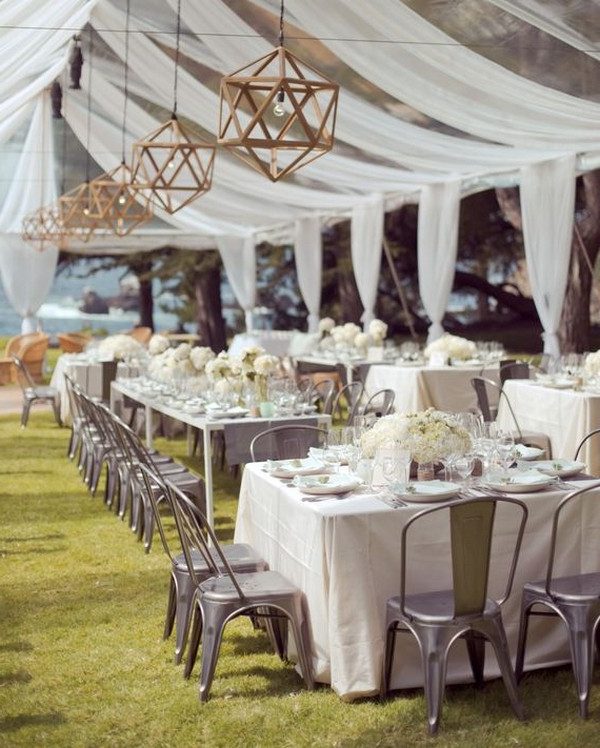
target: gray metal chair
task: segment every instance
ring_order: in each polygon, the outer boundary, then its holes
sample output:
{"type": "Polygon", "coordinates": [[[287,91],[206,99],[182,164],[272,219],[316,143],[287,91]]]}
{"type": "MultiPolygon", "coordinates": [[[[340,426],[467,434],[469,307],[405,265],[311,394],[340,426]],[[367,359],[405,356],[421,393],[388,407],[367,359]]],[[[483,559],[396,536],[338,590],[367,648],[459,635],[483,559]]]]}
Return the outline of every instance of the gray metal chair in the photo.
{"type": "MultiPolygon", "coordinates": [[[[173,516],[171,501],[168,489],[162,477],[153,471],[146,465],[140,465],[143,482],[143,488],[154,512],[155,523],[165,552],[171,562],[169,591],[163,638],[167,640],[175,627],[176,634],[175,653],[175,664],[180,664],[187,643],[194,602],[194,583],[188,570],[184,554],[181,550],[172,550],[161,520],[158,493],[173,516]]],[[[268,568],[266,562],[247,544],[234,543],[221,546],[223,552],[234,571],[244,573],[260,571],[268,568]]],[[[200,551],[192,550],[192,559],[196,576],[203,581],[211,577],[211,572],[200,551]]],[[[217,555],[213,553],[215,564],[219,563],[217,555]]]]}
{"type": "Polygon", "coordinates": [[[334,380],[330,379],[325,379],[313,385],[311,392],[311,399],[313,404],[320,404],[321,410],[324,414],[331,415],[336,386],[334,380]]]}
{"type": "Polygon", "coordinates": [[[577,461],[579,456],[582,449],[589,440],[596,435],[600,434],[600,428],[597,428],[588,433],[581,441],[577,447],[573,460],[577,461]]]}
{"type": "Polygon", "coordinates": [[[55,419],[58,425],[62,426],[60,414],[60,393],[55,387],[40,385],[36,384],[26,366],[19,356],[13,355],[11,357],[17,371],[17,379],[22,391],[23,397],[23,402],[21,418],[21,427],[25,428],[27,424],[32,404],[37,401],[42,402],[49,402],[52,407],[55,419]]]}
{"type": "Polygon", "coordinates": [[[186,498],[178,488],[167,481],[178,531],[187,567],[195,587],[194,614],[190,638],[186,674],[190,675],[202,637],[202,656],[199,695],[201,701],[208,701],[224,628],[229,621],[242,615],[266,619],[271,623],[281,618],[289,622],[293,633],[302,674],[308,689],[314,688],[308,637],[308,628],[301,591],[276,571],[259,571],[251,573],[236,573],[233,569],[203,513],[186,498]],[[201,553],[211,574],[207,581],[195,572],[194,551],[201,553]]]}
{"type": "Polygon", "coordinates": [[[502,386],[509,379],[530,379],[530,373],[529,364],[525,362],[512,360],[505,360],[500,362],[499,374],[500,378],[500,382],[502,386]]]}
{"type": "Polygon", "coordinates": [[[575,574],[555,577],[554,572],[558,530],[560,516],[565,506],[592,490],[600,487],[600,482],[570,493],[561,500],[554,513],[551,532],[547,569],[545,579],[524,585],[521,604],[521,613],[516,665],[516,677],[519,682],[523,674],[528,624],[530,615],[547,616],[558,616],[564,623],[568,630],[573,672],[578,692],[580,717],[587,719],[594,660],[594,643],[600,653],[600,572],[575,574]],[[533,610],[533,606],[542,606],[550,611],[533,610]]]}
{"type": "Polygon", "coordinates": [[[424,510],[412,517],[403,528],[401,539],[401,578],[400,595],[389,599],[386,608],[386,644],[382,688],[382,693],[388,693],[397,631],[410,631],[418,641],[422,658],[429,733],[435,734],[439,727],[445,683],[447,655],[452,644],[459,638],[465,638],[475,682],[479,685],[483,682],[485,647],[485,639],[492,643],[512,707],[520,720],[524,717],[510,658],[500,607],[510,594],[528,512],[524,503],[518,500],[491,496],[457,501],[424,510]],[[449,515],[453,589],[427,593],[406,595],[407,535],[410,528],[424,517],[440,511],[447,511],[449,515]],[[521,513],[512,561],[505,591],[501,599],[495,601],[487,596],[492,541],[496,508],[498,503],[515,505],[521,513]]]}
{"type": "Polygon", "coordinates": [[[279,460],[288,459],[301,459],[307,456],[310,447],[323,447],[327,437],[327,431],[316,426],[304,425],[286,425],[267,429],[254,437],[250,444],[250,454],[253,462],[271,459],[279,460]]]}
{"type": "Polygon", "coordinates": [[[364,386],[362,382],[357,381],[346,384],[341,388],[335,397],[332,408],[331,414],[333,418],[342,416],[342,401],[346,400],[347,414],[346,424],[351,426],[360,406],[360,402],[364,392],[364,386]]]}
{"type": "Polygon", "coordinates": [[[390,414],[394,412],[395,392],[390,389],[383,389],[376,392],[368,399],[366,403],[355,415],[364,415],[368,413],[374,413],[378,416],[382,417],[390,414]]]}

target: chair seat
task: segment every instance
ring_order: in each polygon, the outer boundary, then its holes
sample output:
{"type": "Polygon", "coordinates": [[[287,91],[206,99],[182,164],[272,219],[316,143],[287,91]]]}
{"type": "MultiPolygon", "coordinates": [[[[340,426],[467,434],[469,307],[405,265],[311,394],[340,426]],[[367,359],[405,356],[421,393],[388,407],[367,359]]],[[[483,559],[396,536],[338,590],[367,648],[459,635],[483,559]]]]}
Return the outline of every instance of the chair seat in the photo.
{"type": "MultiPolygon", "coordinates": [[[[393,597],[388,600],[388,610],[396,611],[399,618],[407,617],[425,623],[450,623],[456,620],[466,620],[469,616],[454,617],[454,590],[445,590],[435,592],[407,595],[405,599],[405,616],[401,614],[400,597],[393,597]]],[[[494,600],[487,599],[483,613],[477,617],[486,617],[500,613],[500,608],[494,600]]]]}
{"type": "MultiPolygon", "coordinates": [[[[242,572],[251,572],[264,567],[265,563],[262,559],[250,545],[238,543],[221,546],[225,557],[234,570],[242,572]]],[[[203,556],[198,550],[192,549],[192,560],[194,569],[197,573],[208,572],[208,566],[203,556]]],[[[184,554],[182,553],[174,557],[174,564],[178,569],[187,570],[187,565],[184,554]]],[[[220,558],[213,548],[211,554],[217,566],[221,569],[222,565],[220,558]]]]}
{"type": "MultiPolygon", "coordinates": [[[[261,600],[267,597],[289,597],[299,592],[298,588],[276,571],[262,571],[261,572],[236,574],[236,578],[245,598],[250,601],[257,599],[261,600]]],[[[213,577],[200,585],[203,598],[208,601],[221,602],[228,602],[239,601],[239,596],[231,580],[227,575],[223,577],[213,577]]]]}
{"type": "Polygon", "coordinates": [[[58,397],[58,390],[51,386],[36,386],[35,388],[29,387],[25,389],[25,396],[29,399],[46,398],[51,399],[58,397]]]}
{"type": "MultiPolygon", "coordinates": [[[[553,597],[566,602],[589,601],[600,600],[600,573],[589,573],[570,576],[560,577],[553,579],[550,588],[553,597]]],[[[541,580],[534,582],[525,584],[524,589],[541,597],[547,598],[545,587],[545,580],[541,580]]]]}

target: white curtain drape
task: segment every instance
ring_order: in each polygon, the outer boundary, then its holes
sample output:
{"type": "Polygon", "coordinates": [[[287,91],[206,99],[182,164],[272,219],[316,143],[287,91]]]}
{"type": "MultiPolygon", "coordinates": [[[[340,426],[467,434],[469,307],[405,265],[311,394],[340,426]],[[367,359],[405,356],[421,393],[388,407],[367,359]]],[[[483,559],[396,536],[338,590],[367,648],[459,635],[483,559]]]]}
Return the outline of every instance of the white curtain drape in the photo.
{"type": "Polygon", "coordinates": [[[353,209],[351,220],[351,256],[356,283],[364,310],[361,320],[366,330],[374,315],[381,261],[384,221],[384,204],[382,195],[374,195],[353,209]]]}
{"type": "Polygon", "coordinates": [[[31,332],[37,328],[36,313],[48,293],[53,282],[58,253],[56,248],[50,247],[39,253],[20,238],[22,217],[27,213],[56,199],[51,111],[49,97],[43,93],[38,96],[22,153],[14,173],[14,178],[0,212],[0,274],[7,298],[22,319],[22,333],[31,332]]]}
{"type": "Polygon", "coordinates": [[[249,333],[253,328],[253,318],[252,313],[256,303],[256,255],[254,235],[250,234],[244,236],[217,236],[217,245],[223,261],[224,267],[236,298],[238,302],[244,311],[246,328],[249,333]]]}
{"type": "Polygon", "coordinates": [[[568,276],[573,230],[575,198],[575,155],[567,155],[553,160],[523,168],[520,194],[525,251],[531,290],[544,331],[544,352],[556,356],[560,354],[558,333],[568,276]]]}
{"type": "Polygon", "coordinates": [[[444,334],[442,323],[453,283],[457,253],[458,229],[460,202],[460,180],[450,180],[442,184],[424,186],[419,204],[418,223],[418,275],[420,296],[425,310],[431,322],[428,335],[429,342],[444,334]]]}
{"type": "Polygon", "coordinates": [[[312,216],[296,220],[295,229],[295,262],[299,285],[302,296],[308,310],[308,333],[317,333],[320,314],[322,271],[322,248],[321,223],[318,217],[312,216]]]}

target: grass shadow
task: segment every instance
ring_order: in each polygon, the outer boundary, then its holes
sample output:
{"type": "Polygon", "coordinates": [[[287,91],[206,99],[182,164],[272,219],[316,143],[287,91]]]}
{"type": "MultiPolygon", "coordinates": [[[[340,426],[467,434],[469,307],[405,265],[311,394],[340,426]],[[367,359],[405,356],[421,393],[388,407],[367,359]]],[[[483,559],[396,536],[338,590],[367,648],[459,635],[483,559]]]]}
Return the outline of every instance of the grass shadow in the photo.
{"type": "Polygon", "coordinates": [[[30,642],[26,641],[18,641],[17,641],[0,644],[0,652],[29,652],[33,651],[34,647],[30,642]]]}
{"type": "Polygon", "coordinates": [[[0,719],[0,733],[5,732],[15,731],[24,727],[35,726],[57,726],[65,723],[67,721],[62,714],[57,712],[49,712],[40,714],[20,714],[0,719]]]}
{"type": "Polygon", "coordinates": [[[29,683],[32,679],[31,673],[23,670],[18,670],[18,671],[0,674],[0,687],[8,685],[29,683]]]}

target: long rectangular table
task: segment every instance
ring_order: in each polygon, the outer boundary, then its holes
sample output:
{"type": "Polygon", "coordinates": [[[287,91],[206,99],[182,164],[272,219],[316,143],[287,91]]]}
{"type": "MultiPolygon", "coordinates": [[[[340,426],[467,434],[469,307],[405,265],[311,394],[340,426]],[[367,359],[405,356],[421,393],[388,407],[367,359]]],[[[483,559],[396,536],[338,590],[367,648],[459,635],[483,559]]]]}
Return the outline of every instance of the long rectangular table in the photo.
{"type": "MultiPolygon", "coordinates": [[[[251,544],[270,565],[303,590],[307,602],[312,644],[312,659],[316,680],[330,685],[345,700],[377,694],[380,684],[384,646],[384,617],[387,598],[399,594],[400,576],[400,537],[403,526],[423,505],[392,509],[371,494],[315,502],[303,501],[300,491],[263,472],[260,464],[251,464],[244,470],[234,540],[251,544]]],[[[546,491],[523,496],[529,515],[512,593],[502,610],[512,656],[516,650],[522,584],[545,577],[552,512],[565,492],[546,491]]],[[[569,512],[557,555],[557,570],[561,573],[590,572],[600,569],[600,492],[596,491],[569,512]]],[[[440,590],[439,579],[448,573],[448,536],[445,525],[434,524],[415,532],[409,555],[408,592],[440,590]]],[[[532,669],[569,662],[569,650],[563,625],[555,619],[534,617],[530,623],[526,667],[532,669]]],[[[424,685],[417,641],[410,635],[397,636],[395,663],[391,682],[392,688],[410,688],[424,685]]],[[[505,507],[498,510],[493,558],[507,563],[515,543],[514,526],[505,507]]],[[[459,642],[452,649],[448,667],[448,682],[472,682],[465,645],[459,642]]],[[[489,594],[498,594],[505,577],[493,564],[489,594]]],[[[487,651],[485,674],[487,678],[500,675],[494,655],[487,651]]]]}
{"type": "MultiPolygon", "coordinates": [[[[154,396],[148,395],[128,385],[126,380],[112,382],[111,389],[111,407],[115,404],[117,392],[120,396],[125,396],[143,405],[145,412],[145,440],[148,447],[152,447],[154,426],[153,419],[153,413],[159,413],[179,421],[189,427],[196,428],[203,434],[204,474],[206,497],[206,509],[207,519],[210,525],[214,526],[214,499],[212,457],[212,443],[211,436],[213,432],[223,431],[226,424],[255,423],[264,423],[266,429],[269,423],[279,420],[288,422],[291,416],[263,418],[258,417],[254,418],[246,417],[242,419],[236,419],[226,418],[216,419],[206,415],[191,414],[164,404],[154,396]]],[[[295,416],[294,420],[301,424],[307,421],[313,421],[316,417],[320,424],[327,426],[331,421],[331,416],[323,414],[314,414],[303,416],[295,416]]]]}
{"type": "MultiPolygon", "coordinates": [[[[576,447],[589,432],[600,427],[600,395],[584,391],[577,391],[570,389],[558,389],[538,384],[530,380],[508,380],[503,387],[521,429],[545,433],[550,437],[552,453],[557,458],[573,458],[576,447]]],[[[600,461],[599,436],[588,441],[582,452],[581,459],[586,462],[588,472],[593,475],[600,475],[600,461]]],[[[514,429],[514,421],[503,397],[500,403],[497,421],[503,428],[514,429]]]]}
{"type": "Polygon", "coordinates": [[[477,408],[477,399],[470,382],[473,377],[483,376],[499,384],[499,372],[498,365],[484,368],[480,365],[474,366],[446,366],[432,367],[420,365],[395,365],[372,366],[367,374],[366,388],[370,395],[381,389],[391,389],[397,394],[394,405],[396,412],[403,413],[420,411],[432,407],[442,411],[455,412],[469,411],[477,408]]]}

